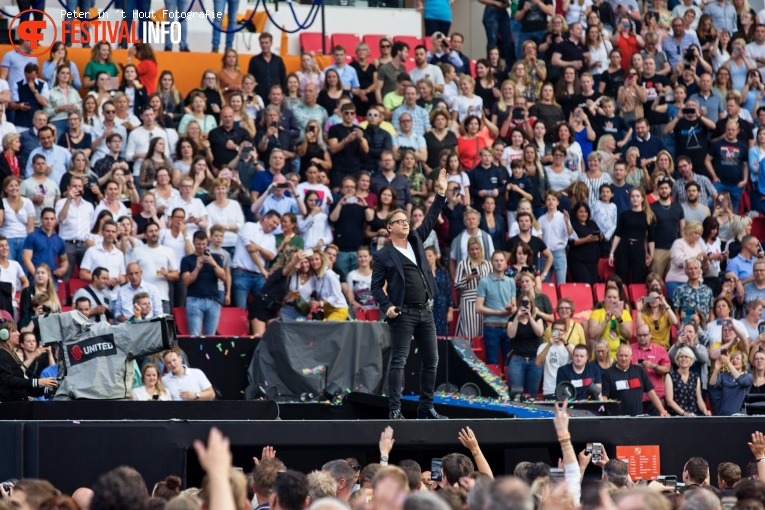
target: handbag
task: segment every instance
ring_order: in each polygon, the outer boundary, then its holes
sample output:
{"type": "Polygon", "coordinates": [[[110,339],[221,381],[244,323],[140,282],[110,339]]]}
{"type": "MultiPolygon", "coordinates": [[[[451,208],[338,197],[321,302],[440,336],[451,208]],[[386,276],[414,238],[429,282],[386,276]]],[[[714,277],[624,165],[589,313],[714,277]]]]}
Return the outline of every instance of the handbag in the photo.
{"type": "Polygon", "coordinates": [[[304,299],[300,294],[294,299],[294,307],[301,315],[306,316],[310,313],[311,309],[309,302],[304,299]]]}

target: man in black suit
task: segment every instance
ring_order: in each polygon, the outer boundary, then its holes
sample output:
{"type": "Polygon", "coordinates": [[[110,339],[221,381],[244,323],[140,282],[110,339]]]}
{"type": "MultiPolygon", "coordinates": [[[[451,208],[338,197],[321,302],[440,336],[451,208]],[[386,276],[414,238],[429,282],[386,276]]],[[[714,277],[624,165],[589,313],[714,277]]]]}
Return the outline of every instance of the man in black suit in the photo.
{"type": "Polygon", "coordinates": [[[433,298],[438,291],[432,272],[421,269],[427,267],[423,243],[430,233],[444,204],[447,185],[446,171],[442,169],[436,184],[437,195],[420,227],[412,233],[406,211],[398,209],[389,214],[386,220],[386,227],[390,235],[390,242],[375,254],[371,287],[375,299],[387,317],[392,339],[392,352],[389,367],[389,406],[391,419],[403,419],[400,407],[400,399],[403,388],[404,369],[413,335],[417,342],[422,358],[421,375],[421,393],[417,415],[418,419],[447,419],[432,408],[438,357],[436,331],[432,310],[433,298]],[[387,282],[387,292],[382,289],[387,282]]]}

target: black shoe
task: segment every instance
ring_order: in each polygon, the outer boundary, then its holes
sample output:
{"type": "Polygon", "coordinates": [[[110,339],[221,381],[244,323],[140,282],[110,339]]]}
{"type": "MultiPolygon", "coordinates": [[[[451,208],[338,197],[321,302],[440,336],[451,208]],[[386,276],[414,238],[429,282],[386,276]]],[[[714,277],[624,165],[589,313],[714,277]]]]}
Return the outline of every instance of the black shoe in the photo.
{"type": "Polygon", "coordinates": [[[426,410],[418,410],[417,415],[417,419],[431,419],[444,420],[449,418],[436,412],[434,408],[431,408],[426,410]]]}
{"type": "Polygon", "coordinates": [[[182,49],[181,47],[180,52],[190,52],[191,50],[187,47],[183,48],[182,49]]]}
{"type": "Polygon", "coordinates": [[[214,53],[219,53],[219,47],[215,46],[213,46],[211,52],[214,53]]]}
{"type": "Polygon", "coordinates": [[[394,420],[403,420],[405,419],[400,409],[395,409],[397,410],[391,410],[389,414],[389,419],[394,420]]]}

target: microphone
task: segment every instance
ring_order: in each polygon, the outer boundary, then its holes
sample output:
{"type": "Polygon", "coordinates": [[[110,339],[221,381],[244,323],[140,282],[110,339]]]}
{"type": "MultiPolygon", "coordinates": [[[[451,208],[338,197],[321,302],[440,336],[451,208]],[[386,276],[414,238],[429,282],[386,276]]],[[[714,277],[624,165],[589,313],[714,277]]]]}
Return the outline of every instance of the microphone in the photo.
{"type": "Polygon", "coordinates": [[[396,314],[400,314],[401,313],[401,309],[400,307],[396,307],[395,306],[394,311],[396,314]]]}

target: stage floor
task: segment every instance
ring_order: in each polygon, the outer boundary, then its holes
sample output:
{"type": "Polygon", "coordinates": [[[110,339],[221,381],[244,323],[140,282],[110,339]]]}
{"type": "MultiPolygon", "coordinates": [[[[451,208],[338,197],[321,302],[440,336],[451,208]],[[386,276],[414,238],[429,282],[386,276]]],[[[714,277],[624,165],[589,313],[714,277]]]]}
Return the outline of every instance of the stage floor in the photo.
{"type": "MultiPolygon", "coordinates": [[[[160,418],[160,406],[154,403],[130,402],[78,402],[30,403],[32,419],[9,420],[12,405],[1,405],[0,479],[30,477],[47,478],[64,491],[91,485],[101,473],[123,464],[135,466],[150,485],[172,473],[182,476],[185,486],[198,486],[202,475],[192,446],[194,439],[206,439],[210,426],[217,426],[230,438],[236,465],[247,471],[252,469],[252,456],[259,455],[263,445],[272,445],[288,466],[305,472],[320,468],[327,460],[354,456],[363,464],[379,461],[377,446],[381,432],[389,425],[394,428],[395,446],[390,458],[394,463],[409,457],[428,467],[431,459],[453,452],[470,453],[459,444],[457,436],[460,429],[469,426],[474,431],[484,453],[497,474],[510,473],[518,462],[525,460],[556,464],[560,454],[551,418],[456,418],[436,421],[407,419],[402,421],[363,418],[366,413],[381,413],[377,405],[370,405],[366,412],[350,411],[350,406],[311,404],[282,404],[277,406],[267,402],[225,402],[207,402],[171,403],[184,412],[175,419],[160,418]],[[71,459],[77,469],[61,469],[59,459],[71,459]],[[136,409],[141,407],[155,418],[139,419],[136,409]]],[[[744,466],[752,459],[746,443],[753,430],[765,430],[765,420],[754,417],[645,418],[605,417],[571,418],[570,427],[575,448],[579,452],[587,442],[601,442],[613,459],[616,445],[659,445],[661,452],[661,473],[681,476],[684,462],[693,455],[704,456],[712,466],[728,460],[744,466]]]]}

